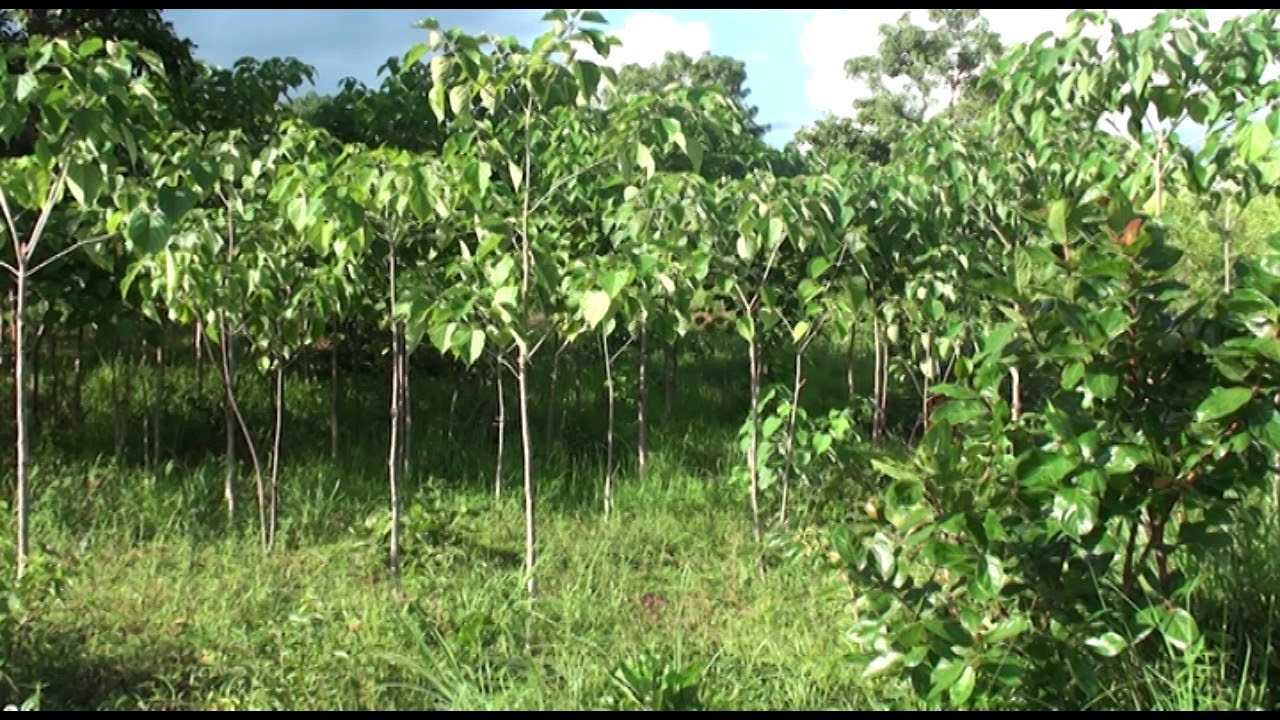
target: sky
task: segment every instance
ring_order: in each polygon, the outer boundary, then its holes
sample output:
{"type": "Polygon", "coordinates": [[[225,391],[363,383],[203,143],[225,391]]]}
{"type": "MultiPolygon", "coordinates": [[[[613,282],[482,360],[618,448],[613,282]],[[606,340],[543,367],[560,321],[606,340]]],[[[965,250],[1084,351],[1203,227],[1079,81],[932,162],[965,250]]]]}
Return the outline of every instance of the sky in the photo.
{"type": "MultiPolygon", "coordinates": [[[[876,51],[879,27],[910,11],[918,23],[925,23],[927,10],[880,9],[858,10],[645,10],[602,10],[609,23],[608,31],[623,40],[606,61],[612,65],[657,63],[667,51],[683,51],[695,57],[707,52],[735,57],[746,64],[749,101],[761,108],[757,120],[773,127],[766,139],[777,147],[786,144],[797,130],[828,114],[850,115],[853,100],[866,90],[846,77],[843,69],[846,59],[876,51]]],[[[412,27],[416,21],[434,16],[444,27],[517,36],[527,42],[545,30],[541,10],[256,10],[166,10],[177,31],[197,43],[197,56],[216,65],[229,66],[240,57],[295,57],[317,68],[317,92],[333,92],[344,77],[354,77],[370,85],[378,84],[377,70],[390,56],[399,56],[426,39],[426,31],[412,27]]],[[[1064,30],[1068,9],[982,10],[1005,44],[1029,41],[1043,32],[1064,30]]],[[[1110,10],[1126,29],[1144,26],[1158,10],[1110,10]]],[[[1213,27],[1228,18],[1253,12],[1247,9],[1207,9],[1213,27]]]]}

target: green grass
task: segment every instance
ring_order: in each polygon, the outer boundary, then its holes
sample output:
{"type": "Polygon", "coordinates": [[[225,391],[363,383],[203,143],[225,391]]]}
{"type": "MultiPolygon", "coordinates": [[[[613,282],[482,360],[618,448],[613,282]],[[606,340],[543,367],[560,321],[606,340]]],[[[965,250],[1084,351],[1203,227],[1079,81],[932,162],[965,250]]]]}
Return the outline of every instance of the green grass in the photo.
{"type": "Polygon", "coordinates": [[[685,663],[708,663],[701,682],[723,707],[857,707],[859,686],[841,662],[841,633],[832,629],[844,614],[847,590],[798,563],[773,569],[762,578],[741,508],[709,494],[699,482],[672,482],[664,489],[623,485],[615,518],[589,512],[545,511],[541,527],[540,598],[531,608],[520,583],[522,527],[519,503],[456,492],[439,504],[426,492],[408,504],[406,571],[398,583],[387,580],[379,531],[340,517],[341,507],[295,507],[284,547],[263,558],[250,529],[233,538],[211,539],[184,519],[178,501],[144,509],[145,519],[118,512],[93,524],[91,535],[78,537],[68,529],[42,540],[61,551],[36,573],[42,587],[58,586],[56,595],[32,594],[8,664],[19,685],[45,681],[44,708],[510,708],[561,709],[602,707],[611,689],[609,674],[619,662],[649,649],[685,663]]]}
{"type": "MultiPolygon", "coordinates": [[[[163,410],[161,465],[147,470],[140,458],[146,373],[137,372],[127,453],[119,462],[100,459],[112,455],[108,368],[97,368],[86,386],[87,425],[78,435],[57,421],[47,421],[33,477],[37,565],[17,593],[21,600],[0,630],[10,641],[0,654],[0,704],[21,702],[38,690],[41,709],[187,708],[422,709],[593,709],[614,707],[626,689],[613,679],[623,666],[633,668],[632,692],[665,682],[669,705],[734,709],[859,709],[876,706],[877,692],[846,658],[850,589],[824,564],[823,520],[800,511],[792,533],[774,532],[767,541],[765,572],[752,541],[746,490],[732,479],[737,433],[745,414],[745,369],[728,356],[733,346],[682,367],[680,400],[668,420],[655,422],[648,480],[634,478],[632,405],[620,402],[617,453],[622,462],[614,517],[602,518],[600,494],[604,429],[597,363],[564,366],[563,404],[573,406],[575,378],[583,381],[577,412],[564,414],[555,438],[538,437],[539,598],[531,605],[522,588],[523,521],[514,426],[507,442],[507,490],[501,501],[492,499],[495,440],[485,422],[463,419],[488,414],[483,395],[463,394],[449,420],[453,383],[419,374],[415,387],[414,475],[406,485],[405,570],[398,582],[386,576],[385,383],[380,373],[349,385],[343,405],[344,445],[336,462],[327,458],[326,383],[295,377],[289,388],[280,541],[269,555],[260,551],[249,471],[241,478],[238,519],[229,529],[222,501],[221,432],[212,378],[197,398],[190,367],[170,371],[163,410]]],[[[1272,622],[1280,580],[1280,535],[1272,525],[1240,529],[1236,545],[1204,563],[1213,570],[1194,602],[1209,645],[1193,663],[1174,656],[1114,681],[1095,705],[1108,708],[1271,708],[1277,665],[1272,622]]],[[[815,353],[806,393],[811,414],[845,401],[837,354],[815,353]]],[[[245,380],[242,402],[259,437],[269,437],[266,383],[245,380]]],[[[0,546],[5,583],[12,572],[12,514],[6,509],[0,546]]],[[[856,509],[863,499],[857,477],[840,478],[835,493],[856,509]]],[[[661,418],[660,384],[655,382],[652,416],[661,418]]],[[[779,379],[790,371],[784,356],[772,364],[779,379]]],[[[542,428],[546,408],[534,405],[535,431],[542,428]]],[[[915,403],[903,398],[892,405],[909,414],[915,403]]]]}

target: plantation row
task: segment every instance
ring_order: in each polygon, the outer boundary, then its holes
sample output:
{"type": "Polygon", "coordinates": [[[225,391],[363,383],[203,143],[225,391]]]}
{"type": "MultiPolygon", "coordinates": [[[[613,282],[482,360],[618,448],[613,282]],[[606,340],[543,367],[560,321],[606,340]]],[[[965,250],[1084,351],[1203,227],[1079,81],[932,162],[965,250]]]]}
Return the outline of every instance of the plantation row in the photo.
{"type": "MultiPolygon", "coordinates": [[[[622,410],[633,407],[637,473],[645,475],[653,388],[676,391],[676,352],[710,317],[728,318],[744,359],[737,382],[748,401],[738,473],[757,544],[804,493],[834,497],[848,512],[830,540],[857,598],[855,636],[866,675],[896,671],[922,698],[961,705],[999,690],[1019,702],[1095,696],[1098,656],[1136,663],[1149,635],[1184,651],[1201,640],[1185,601],[1194,584],[1179,558],[1209,554],[1258,508],[1243,500],[1271,488],[1280,451],[1280,242],[1263,255],[1225,259],[1223,280],[1208,290],[1178,282],[1180,254],[1161,219],[1175,193],[1211,210],[1276,193],[1280,82],[1263,79],[1280,49],[1275,10],[1208,28],[1202,11],[1167,11],[1148,28],[1124,33],[1096,13],[1075,13],[1068,31],[1009,51],[985,77],[965,113],[940,116],[904,138],[885,164],[798,158],[758,149],[739,109],[720,88],[672,85],[659,94],[609,95],[614,72],[576,56],[584,45],[608,55],[598,13],[554,11],[533,47],[424,24],[430,40],[391,64],[380,91],[347,87],[327,118],[299,120],[276,101],[307,75],[289,64],[245,65],[178,93],[153,56],[126,43],[38,38],[10,52],[0,129],[9,156],[0,167],[0,208],[9,237],[16,417],[16,568],[20,579],[32,556],[30,419],[32,324],[71,338],[94,326],[100,341],[142,316],[166,336],[195,336],[194,356],[213,363],[225,393],[227,517],[234,520],[244,447],[263,549],[276,546],[287,371],[300,358],[328,351],[335,391],[353,350],[391,358],[387,467],[390,571],[400,570],[401,498],[408,478],[430,474],[410,461],[416,426],[446,417],[411,417],[412,356],[437,352],[497,393],[498,493],[503,491],[502,443],[511,428],[524,498],[526,590],[536,595],[538,452],[530,375],[549,376],[545,408],[562,404],[559,375],[602,362],[608,415],[602,511],[612,512],[622,410]],[[847,354],[849,403],[825,417],[803,412],[807,353],[820,344],[847,354]],[[274,427],[251,427],[240,405],[242,366],[255,366],[272,385],[274,427]],[[911,397],[917,419],[905,450],[889,433],[890,397],[911,397]],[[856,387],[854,363],[860,343],[873,347],[873,386],[856,387]],[[1201,148],[1186,146],[1170,129],[1190,120],[1209,129],[1201,148]],[[615,383],[623,348],[635,348],[634,382],[615,383]]],[[[344,433],[335,401],[329,416],[335,454],[344,433]]]]}

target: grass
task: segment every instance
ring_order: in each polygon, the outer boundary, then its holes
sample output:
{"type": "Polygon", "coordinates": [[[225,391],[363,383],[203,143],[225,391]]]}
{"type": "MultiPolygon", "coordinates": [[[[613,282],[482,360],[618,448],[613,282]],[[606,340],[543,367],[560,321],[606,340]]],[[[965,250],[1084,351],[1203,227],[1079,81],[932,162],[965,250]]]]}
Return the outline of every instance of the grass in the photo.
{"type": "MultiPolygon", "coordinates": [[[[260,551],[249,477],[242,477],[239,519],[228,528],[221,496],[220,428],[213,380],[198,398],[190,368],[171,368],[164,397],[162,464],[149,469],[140,461],[147,375],[137,371],[127,454],[113,461],[108,367],[95,369],[85,388],[89,419],[80,435],[48,421],[33,476],[37,563],[0,632],[11,640],[0,656],[0,704],[21,702],[38,690],[41,709],[594,709],[631,706],[749,709],[857,709],[874,706],[877,693],[846,658],[850,595],[839,576],[823,564],[822,521],[801,511],[793,531],[769,536],[766,573],[752,541],[746,492],[731,473],[745,407],[734,373],[746,374],[725,352],[682,368],[679,402],[666,422],[655,423],[648,480],[634,478],[631,403],[621,404],[617,451],[622,463],[613,518],[599,512],[603,429],[597,364],[566,365],[562,379],[566,407],[581,378],[579,413],[563,416],[555,438],[538,438],[539,599],[531,605],[522,584],[523,522],[514,427],[507,446],[507,492],[499,501],[491,493],[496,441],[486,423],[461,420],[487,414],[483,393],[467,395],[446,418],[455,384],[419,374],[415,389],[414,477],[405,490],[405,571],[398,582],[386,577],[385,383],[378,373],[349,386],[343,406],[344,443],[338,460],[327,457],[326,383],[297,377],[289,387],[280,541],[270,554],[260,551]]],[[[1272,708],[1277,653],[1272,622],[1280,577],[1275,527],[1244,528],[1201,588],[1195,606],[1210,645],[1193,661],[1173,656],[1109,688],[1098,708],[1272,708]]],[[[807,394],[811,414],[846,397],[837,355],[814,354],[807,394]]],[[[269,435],[266,383],[245,381],[242,403],[261,438],[269,435]]],[[[12,514],[6,511],[0,542],[3,578],[12,576],[12,514]]],[[[841,480],[851,506],[860,503],[858,478],[841,480]]],[[[890,405],[909,413],[915,403],[903,398],[890,405]]],[[[774,372],[784,378],[790,369],[781,356],[774,372]]]]}

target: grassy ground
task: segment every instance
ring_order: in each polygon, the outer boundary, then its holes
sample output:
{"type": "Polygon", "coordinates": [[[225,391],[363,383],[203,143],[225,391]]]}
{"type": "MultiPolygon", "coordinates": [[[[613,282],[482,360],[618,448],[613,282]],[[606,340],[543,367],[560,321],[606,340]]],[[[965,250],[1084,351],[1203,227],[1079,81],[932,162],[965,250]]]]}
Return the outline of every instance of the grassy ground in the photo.
{"type": "MultiPolygon", "coordinates": [[[[495,439],[487,423],[465,421],[485,399],[472,395],[454,403],[450,383],[423,377],[415,387],[415,473],[406,499],[405,572],[397,583],[385,577],[385,384],[379,374],[348,387],[343,405],[344,443],[338,460],[327,457],[326,383],[297,381],[290,387],[280,544],[268,555],[259,549],[250,481],[242,480],[239,519],[228,529],[221,498],[220,431],[214,381],[199,398],[190,369],[170,371],[164,398],[161,464],[148,470],[140,460],[145,381],[136,383],[127,457],[105,462],[112,444],[108,370],[94,372],[85,391],[90,421],[79,435],[48,421],[33,480],[38,563],[0,628],[12,640],[0,657],[0,703],[22,702],[38,687],[41,708],[590,709],[628,706],[751,709],[858,709],[873,706],[874,692],[845,658],[849,590],[821,560],[817,515],[799,515],[795,532],[770,536],[765,573],[752,542],[746,493],[729,472],[746,406],[732,379],[743,371],[726,353],[681,369],[681,391],[671,417],[655,428],[650,476],[641,482],[632,473],[631,404],[621,404],[618,455],[624,459],[614,517],[602,518],[599,493],[604,424],[596,370],[565,366],[564,404],[575,400],[574,378],[586,380],[574,412],[560,419],[555,439],[539,441],[540,599],[531,606],[521,584],[523,527],[514,431],[508,442],[508,489],[501,500],[492,499],[495,439]]],[[[1268,678],[1280,675],[1272,623],[1280,577],[1276,528],[1241,528],[1236,545],[1205,561],[1212,570],[1194,604],[1211,644],[1194,661],[1171,660],[1112,683],[1099,708],[1274,708],[1268,678]]],[[[810,412],[842,402],[846,392],[838,361],[814,355],[810,412]]],[[[243,405],[263,438],[269,430],[265,384],[244,384],[243,405]]],[[[3,578],[12,576],[12,519],[0,523],[3,578]]],[[[849,506],[859,504],[857,477],[847,479],[849,506]]]]}

